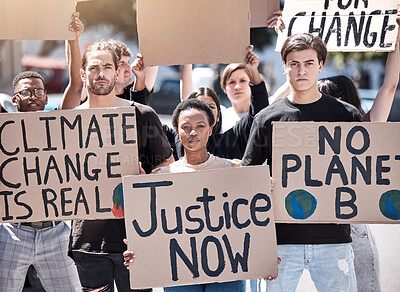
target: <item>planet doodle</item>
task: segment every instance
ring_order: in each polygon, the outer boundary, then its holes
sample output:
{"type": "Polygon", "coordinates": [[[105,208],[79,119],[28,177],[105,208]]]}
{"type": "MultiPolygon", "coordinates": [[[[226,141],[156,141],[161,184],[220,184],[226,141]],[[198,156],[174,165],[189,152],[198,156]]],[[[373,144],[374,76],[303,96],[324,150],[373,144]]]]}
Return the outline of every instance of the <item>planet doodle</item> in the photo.
{"type": "Polygon", "coordinates": [[[384,193],[383,193],[379,201],[379,207],[382,214],[386,217],[392,220],[399,220],[400,218],[400,191],[398,190],[390,190],[384,193]]]}
{"type": "Polygon", "coordinates": [[[298,189],[300,190],[295,190],[290,192],[285,199],[285,206],[288,213],[292,218],[302,220],[309,218],[315,211],[317,206],[317,201],[313,195],[302,189],[298,189]]]}
{"type": "Polygon", "coordinates": [[[124,207],[123,192],[123,188],[122,183],[120,183],[114,188],[113,193],[113,206],[112,211],[113,215],[117,218],[123,218],[124,216],[124,207]]]}

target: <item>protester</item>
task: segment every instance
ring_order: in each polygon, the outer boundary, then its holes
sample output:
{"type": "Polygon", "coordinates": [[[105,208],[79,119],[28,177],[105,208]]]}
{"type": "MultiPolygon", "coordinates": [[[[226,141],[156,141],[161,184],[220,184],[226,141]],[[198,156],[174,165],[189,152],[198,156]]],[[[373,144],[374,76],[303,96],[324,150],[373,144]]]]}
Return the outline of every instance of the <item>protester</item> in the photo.
{"type": "Polygon", "coordinates": [[[243,117],[247,114],[249,109],[250,103],[250,98],[251,94],[249,85],[250,78],[249,73],[243,63],[239,63],[235,64],[229,64],[224,70],[221,76],[221,81],[220,83],[221,87],[226,94],[232,105],[233,106],[228,108],[224,107],[221,108],[222,116],[222,126],[221,131],[224,132],[231,128],[243,117]]]}
{"type": "MultiPolygon", "coordinates": [[[[319,73],[322,69],[326,59],[327,51],[326,46],[320,38],[309,34],[297,34],[291,36],[284,42],[281,52],[285,72],[290,85],[290,95],[272,104],[257,115],[253,124],[243,161],[243,165],[253,165],[262,164],[266,161],[271,167],[272,149],[272,121],[307,121],[348,122],[361,120],[361,115],[355,107],[319,92],[317,82],[319,73]]],[[[278,257],[282,258],[282,263],[279,267],[277,280],[266,284],[268,291],[294,291],[305,268],[309,270],[313,281],[319,291],[357,291],[353,262],[353,256],[351,246],[350,229],[348,224],[277,224],[278,257]]]]}
{"type": "MultiPolygon", "coordinates": [[[[125,43],[115,40],[109,40],[108,42],[113,50],[115,51],[119,59],[118,66],[118,74],[119,76],[116,81],[115,88],[116,95],[121,98],[125,99],[130,100],[130,92],[134,86],[134,83],[132,79],[132,75],[130,63],[130,59],[133,55],[125,43]]],[[[153,67],[149,67],[146,73],[147,76],[145,86],[147,91],[150,92],[153,90],[154,85],[158,70],[158,65],[153,67]]],[[[144,104],[148,104],[146,99],[142,99],[133,101],[144,104]]]]}
{"type": "MultiPolygon", "coordinates": [[[[172,123],[177,133],[184,148],[184,156],[170,165],[154,170],[153,173],[170,173],[189,172],[239,166],[235,161],[217,157],[207,152],[207,141],[212,133],[212,127],[215,123],[213,112],[202,100],[190,99],[180,103],[176,108],[172,117],[172,123]]],[[[217,291],[246,291],[245,281],[233,281],[229,282],[190,285],[171,287],[165,287],[164,291],[168,292],[191,291],[206,291],[210,292],[217,291]]],[[[124,251],[125,265],[128,266],[133,262],[134,255],[133,251],[124,251]]]]}
{"type": "MultiPolygon", "coordinates": [[[[154,111],[147,106],[117,97],[115,93],[115,84],[117,76],[118,58],[107,42],[98,42],[89,46],[83,55],[82,60],[81,77],[88,91],[88,100],[77,108],[81,109],[128,106],[135,106],[137,137],[139,160],[144,171],[149,172],[156,167],[167,165],[173,161],[169,144],[162,130],[160,122],[154,111]]],[[[77,266],[80,279],[83,287],[92,289],[107,286],[114,292],[114,279],[119,292],[131,291],[129,283],[129,275],[123,264],[123,258],[122,254],[125,249],[123,241],[126,235],[124,219],[110,219],[108,220],[74,220],[72,226],[70,249],[74,260],[77,266]]]]}
{"type": "MultiPolygon", "coordinates": [[[[255,115],[261,110],[268,106],[268,95],[265,84],[258,71],[259,59],[257,55],[253,52],[253,46],[249,46],[246,61],[243,65],[247,69],[250,84],[248,85],[251,93],[251,101],[248,114],[239,121],[234,127],[221,134],[221,107],[219,99],[215,92],[208,88],[200,88],[185,98],[196,98],[205,101],[213,110],[215,124],[213,127],[212,135],[209,139],[207,146],[207,150],[211,153],[217,156],[230,159],[239,159],[243,156],[246,146],[250,129],[255,115]]],[[[174,151],[174,155],[175,159],[179,159],[183,154],[183,149],[174,129],[164,125],[163,129],[169,140],[174,151]]],[[[144,85],[145,72],[143,56],[136,59],[132,68],[138,82],[144,85]]],[[[136,88],[136,92],[131,92],[132,95],[145,94],[143,86],[136,88]]],[[[185,89],[189,86],[184,85],[185,89]]]]}
{"type": "MultiPolygon", "coordinates": [[[[76,292],[82,290],[75,264],[68,255],[68,247],[70,228],[66,222],[60,221],[42,221],[38,222],[6,223],[0,224],[0,291],[15,292],[22,291],[29,266],[33,265],[37,272],[41,283],[46,291],[71,291],[76,292]]],[[[19,112],[31,112],[43,110],[46,104],[48,99],[44,85],[44,79],[39,73],[31,71],[25,71],[17,75],[13,81],[13,85],[14,95],[12,100],[19,112]]]]}

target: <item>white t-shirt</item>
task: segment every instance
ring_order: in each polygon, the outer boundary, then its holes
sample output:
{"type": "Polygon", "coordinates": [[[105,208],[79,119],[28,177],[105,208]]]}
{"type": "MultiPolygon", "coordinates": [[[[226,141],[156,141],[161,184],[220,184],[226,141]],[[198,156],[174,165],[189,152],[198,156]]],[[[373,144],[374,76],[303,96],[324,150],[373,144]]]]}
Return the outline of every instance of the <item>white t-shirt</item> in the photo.
{"type": "Polygon", "coordinates": [[[233,107],[226,108],[225,106],[221,105],[222,122],[221,133],[223,133],[230,129],[231,128],[236,125],[236,124],[241,118],[247,114],[247,112],[243,113],[236,113],[233,107]]]}
{"type": "Polygon", "coordinates": [[[238,166],[233,160],[217,157],[211,154],[210,153],[208,159],[204,163],[193,165],[187,163],[185,157],[183,157],[178,160],[167,166],[162,167],[153,171],[153,173],[173,173],[188,172],[192,172],[200,170],[206,170],[222,168],[226,168],[238,166]]]}

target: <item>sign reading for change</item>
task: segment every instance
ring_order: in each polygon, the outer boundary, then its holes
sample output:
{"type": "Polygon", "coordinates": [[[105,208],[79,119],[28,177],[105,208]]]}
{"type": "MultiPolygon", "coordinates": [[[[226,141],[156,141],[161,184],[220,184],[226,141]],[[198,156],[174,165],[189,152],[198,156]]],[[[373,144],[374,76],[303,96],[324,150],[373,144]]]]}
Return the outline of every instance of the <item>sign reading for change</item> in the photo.
{"type": "Polygon", "coordinates": [[[87,219],[103,219],[123,217],[122,176],[138,173],[138,162],[135,107],[122,107],[120,108],[81,110],[47,111],[5,114],[0,115],[0,222],[56,220],[87,219]]]}
{"type": "Polygon", "coordinates": [[[397,25],[395,19],[396,14],[400,4],[399,0],[384,0],[380,1],[364,0],[303,0],[299,6],[299,0],[286,0],[283,12],[283,21],[285,25],[284,31],[279,33],[277,43],[276,50],[280,51],[284,41],[289,36],[296,33],[312,33],[320,36],[327,45],[329,51],[394,51],[397,33],[397,25]]]}
{"type": "Polygon", "coordinates": [[[129,249],[134,251],[136,255],[134,262],[130,267],[131,287],[135,289],[153,287],[163,287],[258,278],[277,274],[277,257],[274,218],[270,195],[270,178],[268,166],[234,168],[183,173],[127,176],[123,178],[126,211],[125,219],[129,249]]]}
{"type": "Polygon", "coordinates": [[[273,192],[275,216],[277,222],[298,223],[400,223],[400,135],[395,134],[400,132],[400,123],[349,123],[275,122],[273,126],[273,166],[274,188],[273,192]]]}

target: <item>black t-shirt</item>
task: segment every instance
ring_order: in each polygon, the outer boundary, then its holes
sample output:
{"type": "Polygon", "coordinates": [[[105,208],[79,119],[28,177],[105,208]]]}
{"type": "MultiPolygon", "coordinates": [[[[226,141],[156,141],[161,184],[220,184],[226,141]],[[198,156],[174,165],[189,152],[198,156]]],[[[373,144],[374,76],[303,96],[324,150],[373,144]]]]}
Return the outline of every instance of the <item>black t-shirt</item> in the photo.
{"type": "Polygon", "coordinates": [[[237,124],[225,132],[212,135],[209,139],[207,145],[207,150],[214,155],[220,157],[230,159],[241,159],[245,151],[248,140],[251,127],[255,117],[258,113],[269,105],[267,89],[263,80],[260,84],[254,85],[250,84],[251,96],[250,104],[248,113],[243,117],[239,121],[237,124]]]}
{"type": "MultiPolygon", "coordinates": [[[[106,220],[73,220],[70,243],[70,250],[86,252],[103,253],[121,253],[126,250],[126,246],[123,242],[123,239],[126,238],[124,219],[110,219],[106,220]]],[[[139,160],[147,174],[155,167],[155,166],[171,156],[172,152],[168,141],[163,133],[161,124],[155,112],[149,107],[141,104],[135,103],[135,107],[137,128],[137,135],[139,160]]]]}
{"type": "MultiPolygon", "coordinates": [[[[276,102],[260,112],[256,117],[251,128],[249,140],[243,159],[243,165],[261,165],[266,161],[271,168],[272,150],[272,121],[304,121],[327,122],[346,122],[361,121],[362,117],[358,110],[354,106],[327,95],[322,94],[321,98],[315,102],[308,104],[294,104],[286,97],[276,102]]],[[[347,224],[276,224],[277,240],[279,244],[313,244],[346,243],[351,242],[350,231],[350,226],[347,224]]]]}

